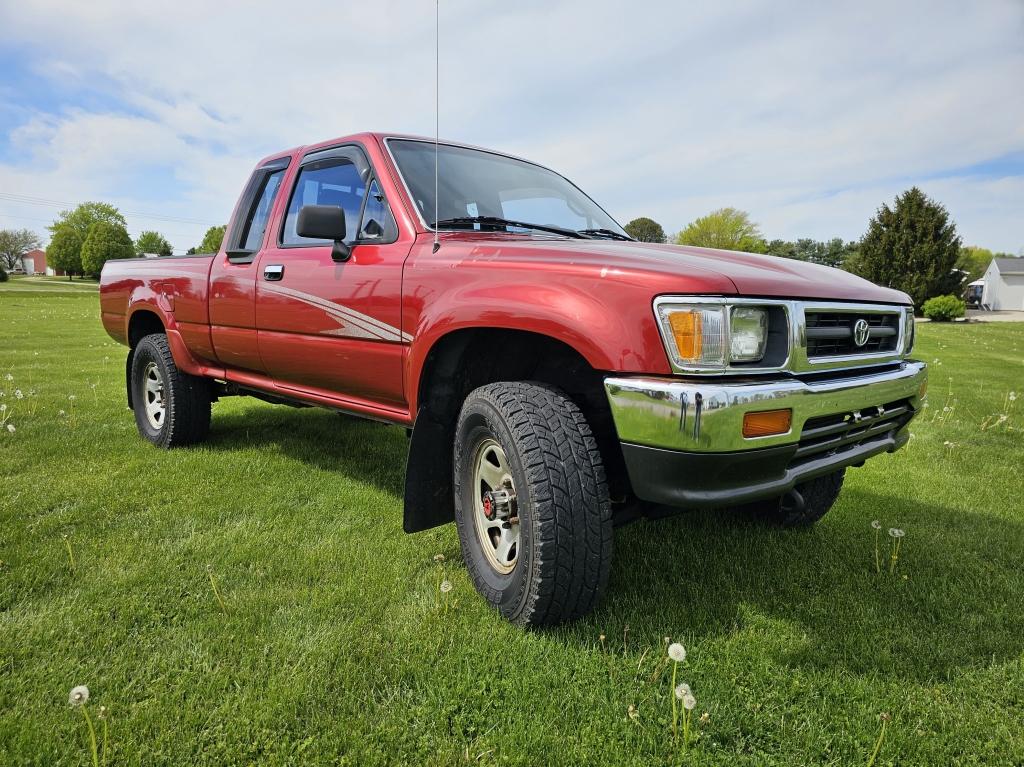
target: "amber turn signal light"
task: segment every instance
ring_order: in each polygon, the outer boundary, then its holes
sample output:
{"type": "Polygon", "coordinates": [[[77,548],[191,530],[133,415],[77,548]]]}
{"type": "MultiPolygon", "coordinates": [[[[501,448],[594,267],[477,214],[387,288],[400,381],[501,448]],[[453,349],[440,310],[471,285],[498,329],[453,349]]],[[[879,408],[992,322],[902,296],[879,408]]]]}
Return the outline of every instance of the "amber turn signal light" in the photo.
{"type": "Polygon", "coordinates": [[[702,315],[696,311],[679,311],[670,315],[669,321],[679,354],[684,359],[700,359],[702,351],[702,315]]]}
{"type": "Polygon", "coordinates": [[[790,430],[792,421],[792,409],[787,409],[774,410],[748,413],[744,415],[742,431],[744,438],[749,438],[785,434],[790,430]]]}

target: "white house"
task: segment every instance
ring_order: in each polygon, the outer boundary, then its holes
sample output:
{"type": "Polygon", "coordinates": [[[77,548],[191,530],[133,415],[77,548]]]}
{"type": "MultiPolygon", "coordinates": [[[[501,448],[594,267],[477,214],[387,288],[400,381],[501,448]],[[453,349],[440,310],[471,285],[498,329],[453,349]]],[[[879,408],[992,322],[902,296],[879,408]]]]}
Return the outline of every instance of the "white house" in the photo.
{"type": "Polygon", "coordinates": [[[981,302],[983,308],[994,310],[1024,310],[1024,258],[994,258],[983,276],[984,285],[981,302]]]}

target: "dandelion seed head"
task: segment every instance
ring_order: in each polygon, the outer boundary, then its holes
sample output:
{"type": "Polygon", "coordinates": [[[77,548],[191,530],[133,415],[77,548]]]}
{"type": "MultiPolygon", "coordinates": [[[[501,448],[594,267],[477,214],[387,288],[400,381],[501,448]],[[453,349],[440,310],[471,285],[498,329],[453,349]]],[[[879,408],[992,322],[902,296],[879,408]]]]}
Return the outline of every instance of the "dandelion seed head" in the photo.
{"type": "Polygon", "coordinates": [[[682,698],[682,704],[684,708],[688,711],[692,711],[696,706],[696,699],[692,694],[688,694],[682,698]]]}
{"type": "Polygon", "coordinates": [[[1008,393],[1008,400],[1012,402],[1016,400],[1017,397],[1016,392],[1012,391],[1008,393]]]}
{"type": "Polygon", "coordinates": [[[7,382],[13,381],[13,375],[9,373],[5,375],[5,380],[9,381],[7,382]]]}
{"type": "Polygon", "coordinates": [[[14,424],[7,424],[6,427],[8,432],[12,434],[16,432],[16,428],[15,428],[14,424]]]}
{"type": "Polygon", "coordinates": [[[97,715],[99,720],[105,720],[108,715],[108,710],[106,706],[100,706],[97,715]]]}
{"type": "Polygon", "coordinates": [[[891,716],[888,712],[884,712],[880,714],[880,719],[883,721],[887,722],[891,720],[891,716]]]}
{"type": "Polygon", "coordinates": [[[69,401],[73,401],[76,400],[76,395],[72,394],[68,396],[69,401]]]}
{"type": "Polygon", "coordinates": [[[686,655],[686,649],[679,643],[672,643],[668,648],[668,656],[677,663],[685,661],[686,655]]]}
{"type": "Polygon", "coordinates": [[[700,717],[699,720],[700,724],[705,725],[710,721],[710,717],[709,713],[705,711],[700,717]]]}
{"type": "Polygon", "coordinates": [[[436,562],[440,563],[445,561],[445,558],[443,554],[439,553],[435,555],[434,554],[433,560],[436,562]]]}
{"type": "Polygon", "coordinates": [[[599,641],[603,643],[606,639],[606,635],[602,633],[602,634],[599,635],[599,641]]]}
{"type": "Polygon", "coordinates": [[[887,531],[889,535],[894,538],[901,538],[905,536],[905,532],[901,529],[897,528],[891,528],[887,531]]]}
{"type": "Polygon", "coordinates": [[[89,698],[89,690],[87,686],[83,685],[79,685],[72,688],[69,694],[69,704],[73,707],[79,707],[85,704],[89,698]]]}
{"type": "Polygon", "coordinates": [[[682,700],[688,695],[693,695],[690,687],[686,682],[678,684],[675,688],[674,693],[677,699],[682,700]]]}
{"type": "Polygon", "coordinates": [[[880,530],[882,526],[879,520],[873,520],[871,523],[871,527],[875,529],[876,530],[880,530]]]}
{"type": "Polygon", "coordinates": [[[446,594],[452,591],[453,587],[452,583],[447,580],[443,580],[440,585],[440,591],[446,594]]]}
{"type": "Polygon", "coordinates": [[[7,405],[5,404],[0,404],[0,412],[5,412],[7,408],[7,405]]]}
{"type": "Polygon", "coordinates": [[[20,389],[16,389],[14,393],[15,398],[19,400],[24,398],[24,394],[23,393],[20,389]]]}

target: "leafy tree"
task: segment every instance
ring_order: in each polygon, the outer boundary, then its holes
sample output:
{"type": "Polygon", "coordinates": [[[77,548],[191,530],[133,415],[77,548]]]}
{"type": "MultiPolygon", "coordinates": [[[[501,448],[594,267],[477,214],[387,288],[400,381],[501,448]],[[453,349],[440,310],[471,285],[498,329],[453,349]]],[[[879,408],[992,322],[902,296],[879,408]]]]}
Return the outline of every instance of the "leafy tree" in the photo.
{"type": "Polygon", "coordinates": [[[135,247],[125,227],[108,221],[97,221],[90,228],[81,248],[82,269],[86,274],[99,275],[106,260],[121,258],[132,258],[136,256],[135,247]]]}
{"type": "Polygon", "coordinates": [[[856,253],[859,246],[856,242],[845,243],[841,238],[836,238],[826,241],[819,241],[803,238],[793,242],[776,239],[767,243],[766,250],[768,254],[835,267],[844,267],[847,261],[856,253]]]}
{"type": "Polygon", "coordinates": [[[139,236],[135,243],[135,251],[138,256],[142,256],[145,254],[156,254],[160,256],[169,256],[173,254],[173,249],[169,241],[159,233],[155,231],[143,231],[139,236]]]}
{"type": "Polygon", "coordinates": [[[918,187],[913,187],[897,197],[893,209],[884,203],[869,223],[868,231],[863,238],[856,265],[860,274],[871,281],[905,291],[919,307],[930,297],[959,293],[962,277],[955,269],[960,255],[961,241],[945,207],[929,198],[918,187]]]}
{"type": "Polygon", "coordinates": [[[665,243],[667,240],[666,234],[662,226],[651,218],[643,217],[638,217],[626,224],[624,228],[627,233],[636,240],[643,242],[661,243],[665,243]]]}
{"type": "Polygon", "coordinates": [[[211,227],[207,230],[201,243],[198,247],[198,253],[214,253],[219,252],[226,230],[226,225],[211,227]]]}
{"type": "Polygon", "coordinates": [[[52,261],[52,265],[67,272],[70,279],[72,273],[83,273],[81,248],[87,237],[91,226],[98,222],[105,222],[125,228],[126,224],[124,217],[116,207],[102,202],[86,202],[79,205],[73,210],[60,212],[54,222],[48,228],[52,235],[50,250],[48,254],[53,251],[53,242],[61,234],[61,254],[58,259],[62,258],[65,265],[58,266],[56,261],[52,261]],[[68,248],[75,248],[74,252],[68,252],[68,248]]]}
{"type": "Polygon", "coordinates": [[[715,211],[692,222],[675,237],[678,244],[732,250],[754,252],[765,252],[767,246],[757,225],[751,221],[747,212],[728,207],[715,211]]]}
{"type": "Polygon", "coordinates": [[[198,252],[196,248],[195,247],[191,247],[186,250],[186,255],[194,255],[198,252]]]}
{"type": "Polygon", "coordinates": [[[976,246],[964,246],[960,250],[957,267],[967,273],[966,282],[972,282],[982,277],[994,257],[1005,257],[1005,254],[994,254],[991,250],[976,246]]]}
{"type": "Polygon", "coordinates": [[[77,230],[71,227],[63,227],[54,233],[47,250],[48,263],[56,270],[65,272],[71,281],[73,274],[82,274],[81,250],[84,239],[77,230]]]}
{"type": "Polygon", "coordinates": [[[15,269],[22,263],[23,256],[28,252],[40,246],[40,239],[35,233],[27,229],[16,230],[2,229],[0,233],[0,267],[4,267],[6,272],[15,269]]]}

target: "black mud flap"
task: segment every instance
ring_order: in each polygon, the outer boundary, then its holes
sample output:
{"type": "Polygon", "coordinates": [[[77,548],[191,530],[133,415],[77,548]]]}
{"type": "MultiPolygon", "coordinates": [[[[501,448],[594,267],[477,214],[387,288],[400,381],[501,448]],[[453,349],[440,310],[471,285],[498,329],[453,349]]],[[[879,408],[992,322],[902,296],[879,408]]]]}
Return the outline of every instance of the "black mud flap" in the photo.
{"type": "Polygon", "coordinates": [[[125,375],[128,410],[134,410],[133,400],[131,374],[132,366],[135,350],[130,348],[126,360],[125,375]]]}
{"type": "Polygon", "coordinates": [[[403,528],[406,533],[419,532],[454,521],[454,502],[452,478],[452,457],[454,433],[453,428],[438,422],[427,408],[420,408],[412,433],[407,465],[405,491],[403,528]]]}

